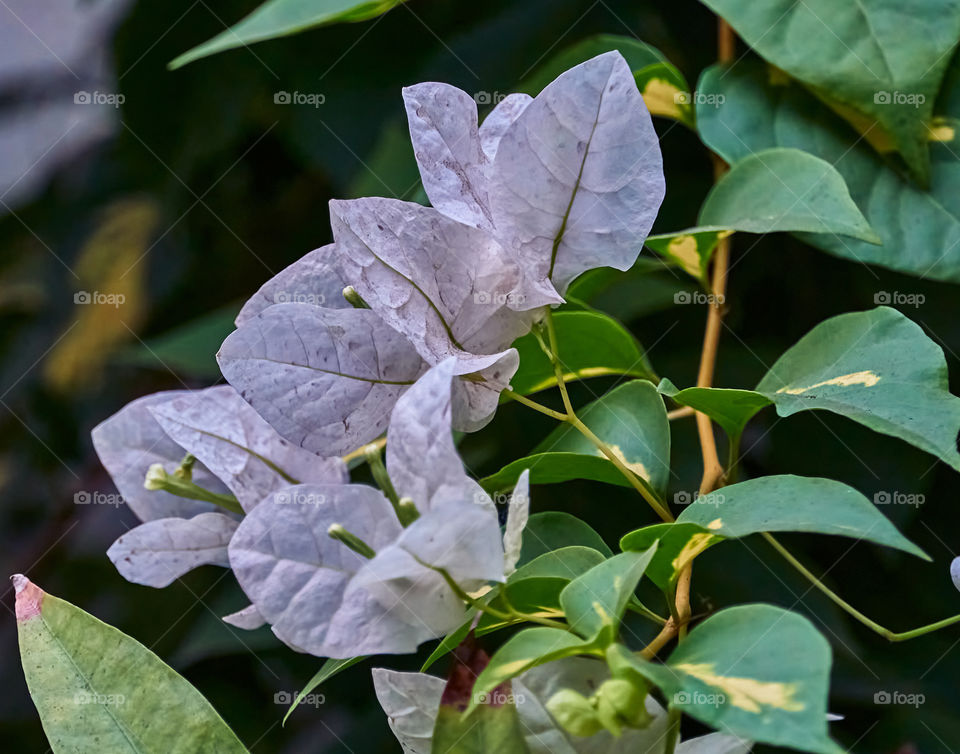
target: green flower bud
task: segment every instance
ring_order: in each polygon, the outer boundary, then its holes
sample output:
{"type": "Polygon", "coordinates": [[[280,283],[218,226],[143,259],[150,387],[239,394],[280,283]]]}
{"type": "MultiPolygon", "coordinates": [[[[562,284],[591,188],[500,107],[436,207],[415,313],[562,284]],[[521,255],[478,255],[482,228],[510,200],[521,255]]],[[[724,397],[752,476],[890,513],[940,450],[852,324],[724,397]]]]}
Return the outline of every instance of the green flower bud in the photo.
{"type": "Polygon", "coordinates": [[[545,705],[548,711],[563,729],[572,735],[580,737],[589,737],[600,731],[603,726],[598,717],[595,708],[588,699],[581,694],[571,689],[562,689],[552,696],[545,705]]]}
{"type": "Polygon", "coordinates": [[[592,698],[596,709],[596,715],[601,725],[615,737],[619,738],[622,734],[622,730],[624,726],[624,722],[615,706],[613,704],[608,695],[601,694],[599,690],[592,698]]]}
{"type": "MultiPolygon", "coordinates": [[[[646,687],[624,679],[612,678],[602,684],[595,695],[597,700],[598,710],[611,711],[620,724],[636,728],[646,727],[650,722],[651,718],[645,707],[646,687]]],[[[605,723],[605,726],[613,732],[613,728],[605,723]]],[[[605,713],[600,720],[606,718],[605,713]]]]}

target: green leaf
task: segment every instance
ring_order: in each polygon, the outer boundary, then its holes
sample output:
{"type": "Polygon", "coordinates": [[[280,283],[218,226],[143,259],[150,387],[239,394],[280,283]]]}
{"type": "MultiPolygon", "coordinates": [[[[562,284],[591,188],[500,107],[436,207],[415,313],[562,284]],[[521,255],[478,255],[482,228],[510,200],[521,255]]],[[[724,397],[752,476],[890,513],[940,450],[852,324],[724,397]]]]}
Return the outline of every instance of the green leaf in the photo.
{"type": "Polygon", "coordinates": [[[572,629],[588,640],[595,641],[604,646],[614,641],[623,616],[638,584],[656,551],[656,542],[645,552],[625,552],[615,556],[596,566],[569,583],[560,594],[560,602],[567,620],[572,629]]]}
{"type": "Polygon", "coordinates": [[[327,659],[318,671],[311,678],[297,696],[285,714],[282,722],[284,726],[290,716],[298,707],[304,698],[319,686],[342,671],[367,659],[367,655],[345,659],[327,659]]]}
{"type": "Polygon", "coordinates": [[[893,308],[879,307],[869,311],[839,315],[819,324],[781,357],[757,386],[757,390],[775,403],[778,415],[786,417],[811,408],[826,409],[850,418],[876,431],[902,439],[938,457],[960,471],[960,454],[957,450],[957,438],[960,431],[960,399],[950,394],[946,361],[942,349],[926,335],[921,327],[893,308]]]}
{"type": "Polygon", "coordinates": [[[686,230],[668,234],[649,236],[645,242],[646,246],[673,264],[678,266],[701,283],[705,287],[709,287],[707,281],[707,272],[710,260],[717,245],[722,239],[732,234],[733,230],[717,229],[690,228],[686,230]]]}
{"type": "Polygon", "coordinates": [[[634,74],[638,87],[651,114],[672,118],[693,128],[694,114],[687,82],[677,68],[671,64],[659,50],[632,37],[603,34],[589,37],[565,49],[550,59],[519,84],[517,90],[534,96],[558,76],[573,67],[600,54],[617,49],[624,57],[634,74]]]}
{"type": "Polygon", "coordinates": [[[881,307],[868,311],[839,315],[820,323],[779,359],[753,391],[693,388],[672,394],[673,384],[661,383],[664,392],[678,402],[697,408],[718,421],[728,432],[733,428],[739,433],[744,423],[765,405],[774,404],[779,415],[787,417],[804,410],[821,409],[840,414],[881,433],[897,437],[940,458],[955,469],[960,470],[960,454],[957,450],[957,439],[960,432],[960,399],[949,393],[947,367],[942,349],[923,332],[922,328],[894,309],[881,307]]]}
{"type": "Polygon", "coordinates": [[[662,591],[670,592],[679,574],[688,563],[709,547],[723,540],[722,537],[697,524],[678,521],[674,523],[664,523],[647,526],[624,535],[620,542],[621,549],[625,551],[644,552],[656,543],[657,549],[645,573],[662,591]]]}
{"type": "MultiPolygon", "coordinates": [[[[570,577],[552,577],[534,577],[515,580],[501,586],[491,604],[495,608],[504,610],[509,606],[523,613],[548,618],[563,618],[559,595],[570,582],[570,577]]],[[[515,623],[488,615],[483,615],[478,623],[477,628],[478,637],[515,623]]]]}
{"type": "Polygon", "coordinates": [[[533,627],[521,630],[500,647],[477,678],[473,688],[470,709],[482,703],[484,696],[501,684],[533,667],[565,657],[591,653],[600,655],[599,651],[593,649],[590,643],[584,641],[571,632],[560,629],[547,627],[533,627]]]}
{"type": "Polygon", "coordinates": [[[673,652],[665,665],[648,662],[623,647],[615,648],[620,657],[661,688],[671,703],[685,714],[725,732],[757,741],[822,754],[837,754],[844,751],[828,738],[826,713],[831,656],[830,646],[806,618],[777,607],[755,604],[730,608],[713,615],[695,628],[673,652]]]}
{"type": "MultiPolygon", "coordinates": [[[[762,65],[743,60],[733,68],[712,67],[703,74],[698,89],[708,95],[723,95],[727,101],[721,108],[701,108],[698,117],[699,132],[705,143],[730,163],[770,147],[783,146],[803,149],[831,163],[844,178],[854,201],[861,207],[873,229],[883,241],[882,247],[828,234],[802,234],[803,240],[836,256],[938,280],[960,282],[960,164],[955,143],[931,144],[932,165],[929,192],[899,174],[843,121],[801,87],[774,76],[762,65]]],[[[957,129],[943,126],[931,132],[936,138],[952,142],[957,129]]],[[[958,78],[947,94],[954,94],[960,85],[958,78]]],[[[877,303],[885,303],[880,292],[877,303]]]]}
{"type": "Polygon", "coordinates": [[[709,496],[710,506],[694,500],[677,519],[677,523],[698,524],[717,536],[737,538],[760,532],[789,531],[829,534],[852,537],[901,550],[925,559],[931,560],[921,549],[908,540],[882,515],[871,501],[853,488],[835,480],[785,475],[763,477],[723,487],[709,496]]]}
{"type": "Polygon", "coordinates": [[[608,549],[606,555],[592,547],[574,545],[562,547],[542,554],[534,558],[519,568],[510,576],[510,581],[532,578],[565,578],[569,580],[575,578],[591,568],[601,563],[612,554],[608,549]]]}
{"type": "Polygon", "coordinates": [[[706,414],[719,424],[731,438],[739,438],[747,422],[760,410],[770,404],[770,400],[750,390],[707,388],[688,388],[680,391],[669,379],[663,379],[657,388],[660,393],[669,397],[680,405],[687,406],[706,414]]]}
{"type": "MultiPolygon", "coordinates": [[[[564,617],[559,595],[569,583],[594,567],[604,562],[607,557],[594,548],[579,546],[570,546],[542,554],[521,567],[511,575],[507,583],[499,587],[491,602],[494,607],[505,611],[508,606],[521,612],[555,618],[564,617]]],[[[482,616],[477,628],[478,636],[509,625],[500,620],[489,616],[482,616]]]]}
{"type": "Polygon", "coordinates": [[[754,153],[733,164],[731,168],[710,191],[701,209],[698,222],[702,226],[710,226],[754,233],[768,233],[780,231],[806,231],[816,233],[834,233],[879,244],[882,240],[875,234],[851,197],[843,178],[830,163],[801,150],[777,147],[754,153]]]}
{"type": "Polygon", "coordinates": [[[517,574],[527,564],[547,553],[574,546],[579,546],[596,550],[606,557],[612,556],[613,552],[596,531],[579,518],[568,513],[556,511],[548,511],[531,515],[523,533],[523,539],[517,574]]]}
{"type": "Polygon", "coordinates": [[[767,60],[811,87],[812,91],[848,107],[884,128],[921,183],[928,178],[927,124],[931,120],[935,100],[960,34],[960,7],[952,0],[924,0],[908,5],[887,0],[773,0],[760,4],[746,0],[704,0],[705,4],[728,21],[749,45],[767,60]]]}
{"type": "MultiPolygon", "coordinates": [[[[657,496],[662,497],[669,477],[670,436],[669,425],[663,401],[653,384],[644,380],[634,380],[612,390],[577,413],[580,418],[657,496]]],[[[524,469],[530,469],[530,484],[558,483],[572,479],[587,479],[625,486],[631,486],[613,463],[591,442],[570,425],[564,424],[551,433],[530,455],[509,464],[496,473],[480,481],[486,490],[499,490],[512,487],[524,469]]]]}
{"type": "Polygon", "coordinates": [[[241,754],[247,750],[205,698],[194,687],[139,642],[67,602],[45,593],[21,575],[13,577],[17,593],[16,610],[21,658],[29,691],[38,711],[53,753],[132,751],[183,754],[203,751],[241,754]]]}
{"type": "MultiPolygon", "coordinates": [[[[609,375],[623,375],[651,380],[656,378],[642,348],[630,332],[614,319],[602,313],[586,311],[564,311],[553,314],[565,380],[570,381],[609,375]]],[[[520,368],[511,380],[511,390],[524,395],[533,393],[555,386],[557,382],[552,364],[540,346],[534,333],[529,333],[512,344],[519,352],[520,368]]]]}
{"type": "Polygon", "coordinates": [[[469,639],[456,650],[456,661],[451,669],[442,693],[433,732],[433,738],[430,750],[433,754],[487,754],[491,752],[506,754],[529,754],[511,685],[505,683],[489,690],[479,698],[476,704],[471,703],[475,679],[488,666],[489,656],[469,639]]]}
{"type": "Polygon", "coordinates": [[[383,14],[405,0],[268,0],[239,22],[211,39],[179,56],[167,66],[172,70],[209,55],[271,39],[291,35],[315,27],[342,22],[360,22],[383,14]]]}

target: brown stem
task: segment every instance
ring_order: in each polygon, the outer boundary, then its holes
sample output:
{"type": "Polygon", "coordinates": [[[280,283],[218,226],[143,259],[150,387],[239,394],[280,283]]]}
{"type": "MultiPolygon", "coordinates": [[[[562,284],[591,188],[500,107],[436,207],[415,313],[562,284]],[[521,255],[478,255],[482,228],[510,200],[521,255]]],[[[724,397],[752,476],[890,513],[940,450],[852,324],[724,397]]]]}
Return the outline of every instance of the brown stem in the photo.
{"type": "MultiPolygon", "coordinates": [[[[713,297],[711,301],[705,331],[697,382],[698,387],[712,387],[723,315],[729,265],[730,243],[728,237],[720,241],[715,251],[711,285],[713,297]]],[[[703,474],[699,491],[702,496],[723,485],[725,470],[718,456],[712,421],[707,415],[697,412],[696,418],[703,462],[703,474]]],[[[676,593],[676,612],[680,620],[675,630],[681,639],[686,636],[687,624],[691,616],[690,595],[692,576],[692,561],[681,572],[678,578],[676,593]]],[[[717,34],[718,62],[729,62],[735,58],[736,39],[732,28],[722,19],[718,19],[717,34]]],[[[719,157],[714,159],[714,179],[718,181],[728,167],[719,157]]]]}

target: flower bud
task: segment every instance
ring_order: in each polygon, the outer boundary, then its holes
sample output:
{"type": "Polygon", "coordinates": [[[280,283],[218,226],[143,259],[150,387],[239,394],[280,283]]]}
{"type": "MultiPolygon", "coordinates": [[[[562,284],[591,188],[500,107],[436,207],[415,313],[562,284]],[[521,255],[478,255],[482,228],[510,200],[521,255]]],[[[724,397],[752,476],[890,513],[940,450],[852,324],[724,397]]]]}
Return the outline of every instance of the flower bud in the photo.
{"type": "Polygon", "coordinates": [[[960,557],[957,557],[951,562],[950,571],[951,578],[955,587],[960,591],[960,557]]]}
{"type": "Polygon", "coordinates": [[[572,689],[561,689],[547,701],[546,706],[548,711],[563,729],[572,735],[580,737],[589,737],[600,731],[603,726],[598,717],[595,708],[587,698],[572,689]]]}
{"type": "MultiPolygon", "coordinates": [[[[604,682],[598,690],[595,696],[597,700],[598,710],[609,711],[615,716],[617,723],[631,727],[639,728],[646,727],[649,723],[651,718],[645,706],[646,689],[624,679],[613,678],[604,682]]],[[[617,735],[611,727],[605,723],[605,726],[617,735]]],[[[606,715],[601,715],[602,722],[606,715]]]]}
{"type": "Polygon", "coordinates": [[[369,305],[366,303],[353,286],[346,286],[342,292],[344,298],[352,307],[359,309],[370,309],[369,305]]]}
{"type": "Polygon", "coordinates": [[[375,552],[368,544],[338,523],[334,523],[329,526],[327,532],[330,537],[339,541],[355,552],[368,559],[372,559],[376,554],[375,552]]]}
{"type": "Polygon", "coordinates": [[[149,490],[162,490],[166,488],[167,484],[167,473],[162,464],[156,463],[149,466],[144,482],[144,487],[149,490]]]}

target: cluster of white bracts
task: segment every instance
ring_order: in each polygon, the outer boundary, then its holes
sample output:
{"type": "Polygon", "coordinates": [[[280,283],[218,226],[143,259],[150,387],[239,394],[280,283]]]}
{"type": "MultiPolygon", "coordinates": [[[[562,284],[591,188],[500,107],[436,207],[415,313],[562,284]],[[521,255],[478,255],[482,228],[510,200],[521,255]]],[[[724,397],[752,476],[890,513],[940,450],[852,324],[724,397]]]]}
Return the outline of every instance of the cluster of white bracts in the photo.
{"type": "Polygon", "coordinates": [[[581,272],[603,265],[625,270],[634,262],[663,198],[664,184],[657,137],[628,65],[618,53],[606,53],[563,74],[535,98],[514,94],[498,104],[479,128],[476,104],[468,94],[443,84],[423,83],[404,91],[414,149],[431,207],[380,198],[330,202],[335,243],[312,252],[271,279],[245,305],[217,358],[231,387],[162,393],[137,400],[94,430],[95,447],[126,501],[145,523],[117,540],[109,554],[126,579],[161,587],[203,562],[230,566],[253,605],[228,619],[245,628],[269,622],[277,636],[294,648],[329,658],[413,651],[419,643],[450,631],[466,619],[466,608],[438,571],[442,570],[467,591],[504,579],[517,560],[527,504],[526,474],[514,492],[505,535],[501,535],[494,503],[465,472],[453,444],[452,428],[473,431],[489,421],[519,362],[512,344],[581,272]],[[387,469],[397,494],[415,504],[419,517],[404,528],[388,497],[371,487],[351,484],[340,457],[387,431],[387,469]],[[188,453],[196,457],[192,481],[207,491],[235,495],[245,516],[143,487],[145,473],[158,463],[171,473],[188,453]],[[369,558],[327,534],[337,524],[375,552],[369,558]],[[352,308],[341,294],[350,285],[369,308],[352,308]]]}

